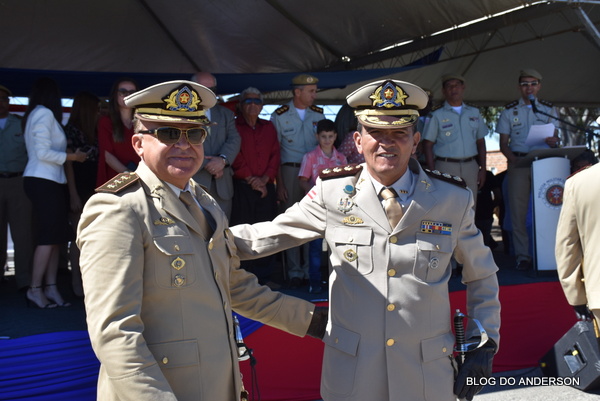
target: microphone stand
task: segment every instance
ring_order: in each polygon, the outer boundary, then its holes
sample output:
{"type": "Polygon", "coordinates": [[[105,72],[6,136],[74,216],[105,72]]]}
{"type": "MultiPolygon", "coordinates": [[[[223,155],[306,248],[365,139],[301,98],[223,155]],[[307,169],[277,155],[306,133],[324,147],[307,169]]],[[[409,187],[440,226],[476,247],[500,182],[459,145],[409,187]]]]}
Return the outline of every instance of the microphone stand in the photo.
{"type": "Polygon", "coordinates": [[[565,120],[550,114],[542,111],[537,108],[535,103],[535,99],[533,95],[529,95],[529,99],[532,107],[532,111],[537,114],[538,113],[547,116],[560,122],[577,130],[584,131],[586,134],[587,143],[590,150],[592,143],[593,136],[600,137],[600,134],[595,133],[593,129],[589,128],[582,127],[571,123],[565,120]]]}

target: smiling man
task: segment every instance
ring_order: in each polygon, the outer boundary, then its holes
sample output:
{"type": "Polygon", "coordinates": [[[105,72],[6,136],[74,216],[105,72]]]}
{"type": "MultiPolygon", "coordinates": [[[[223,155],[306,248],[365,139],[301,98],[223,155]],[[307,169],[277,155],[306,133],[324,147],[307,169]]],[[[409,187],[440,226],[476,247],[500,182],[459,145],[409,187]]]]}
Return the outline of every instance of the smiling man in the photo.
{"type": "Polygon", "coordinates": [[[142,160],[135,173],[123,173],[101,186],[85,206],[78,231],[88,328],[93,348],[101,364],[98,381],[98,400],[232,400],[240,398],[241,380],[238,364],[238,349],[235,341],[232,311],[300,336],[309,333],[320,338],[318,319],[324,320],[322,312],[313,314],[314,307],[311,303],[281,294],[259,285],[255,276],[239,268],[239,261],[225,215],[214,199],[191,178],[203,162],[203,143],[210,123],[203,111],[217,103],[214,93],[204,86],[188,81],[173,81],[156,85],[128,96],[125,104],[135,109],[132,145],[142,160]],[[309,328],[313,315],[316,322],[309,328]]]}
{"type": "MultiPolygon", "coordinates": [[[[271,222],[235,226],[231,229],[241,258],[254,258],[319,238],[325,238],[330,249],[329,304],[330,310],[325,342],[321,395],[325,401],[350,400],[455,400],[455,394],[470,399],[481,389],[480,379],[491,375],[492,360],[499,340],[500,311],[495,263],[474,223],[473,197],[460,178],[424,171],[412,156],[420,140],[420,133],[415,132],[420,110],[427,105],[428,95],[418,86],[403,81],[385,80],[365,85],[347,97],[348,104],[354,108],[359,124],[354,138],[358,151],[365,156],[365,163],[323,170],[315,185],[301,201],[271,222]],[[451,270],[449,264],[452,253],[463,266],[463,280],[467,287],[467,314],[480,321],[491,339],[480,348],[468,353],[456,379],[452,353],[455,340],[452,333],[448,286],[451,270]],[[396,199],[390,199],[390,193],[398,195],[396,199]]],[[[481,335],[480,331],[468,326],[467,337],[481,335]]]]}

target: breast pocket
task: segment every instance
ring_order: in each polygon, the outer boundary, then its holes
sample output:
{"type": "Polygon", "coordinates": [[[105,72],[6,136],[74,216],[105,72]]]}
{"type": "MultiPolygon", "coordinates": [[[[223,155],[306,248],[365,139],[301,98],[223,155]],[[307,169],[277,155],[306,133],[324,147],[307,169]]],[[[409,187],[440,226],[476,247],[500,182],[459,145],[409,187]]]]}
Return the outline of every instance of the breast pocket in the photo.
{"type": "Polygon", "coordinates": [[[447,271],[452,253],[452,239],[451,235],[427,234],[418,233],[416,239],[416,247],[415,264],[413,268],[413,274],[422,281],[431,283],[440,281],[450,271],[447,271]]]}
{"type": "Polygon", "coordinates": [[[168,236],[156,237],[153,240],[157,252],[149,256],[154,260],[154,272],[157,283],[160,287],[177,289],[186,287],[195,283],[196,279],[195,271],[193,267],[195,263],[194,260],[195,257],[190,236],[180,235],[166,235],[168,236]]]}
{"type": "Polygon", "coordinates": [[[373,243],[373,230],[367,227],[359,228],[336,227],[333,231],[332,238],[336,248],[335,252],[340,261],[340,268],[346,273],[352,275],[363,275],[371,273],[373,270],[372,247],[373,243]]]}

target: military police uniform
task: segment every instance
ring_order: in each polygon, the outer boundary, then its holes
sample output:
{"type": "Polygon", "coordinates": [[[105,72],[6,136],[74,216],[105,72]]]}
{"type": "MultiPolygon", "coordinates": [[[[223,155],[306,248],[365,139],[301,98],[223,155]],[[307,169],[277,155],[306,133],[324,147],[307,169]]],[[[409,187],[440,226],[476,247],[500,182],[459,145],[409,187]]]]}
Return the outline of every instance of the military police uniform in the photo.
{"type": "MultiPolygon", "coordinates": [[[[368,164],[346,166],[323,171],[315,186],[303,199],[273,221],[232,227],[240,258],[254,258],[319,238],[325,238],[330,248],[330,316],[325,342],[321,394],[325,401],[357,400],[455,400],[453,393],[454,372],[451,356],[454,342],[447,285],[451,275],[449,264],[452,254],[463,264],[463,281],[467,285],[468,315],[479,319],[493,340],[498,343],[499,313],[497,269],[489,249],[483,245],[482,237],[475,225],[472,193],[464,188],[462,179],[438,172],[426,173],[414,159],[409,158],[408,170],[393,186],[399,194],[404,213],[397,225],[391,226],[378,193],[383,184],[376,181],[367,170],[368,164]]],[[[378,81],[361,88],[347,97],[349,104],[358,109],[356,113],[362,125],[390,128],[415,124],[418,118],[417,105],[421,104],[420,88],[400,81],[378,81]],[[413,106],[411,109],[393,105],[413,106]]],[[[470,328],[468,335],[480,334],[470,328]]]]}
{"type": "Polygon", "coordinates": [[[479,168],[478,157],[477,140],[484,139],[488,132],[483,118],[477,108],[463,103],[460,115],[446,101],[442,106],[431,113],[431,117],[424,128],[423,139],[434,143],[433,150],[435,157],[435,169],[451,174],[462,177],[473,193],[475,202],[477,197],[479,168]]]}
{"type": "MultiPolygon", "coordinates": [[[[499,135],[509,135],[509,148],[517,158],[516,162],[508,161],[507,186],[507,195],[510,212],[511,223],[513,228],[512,235],[517,262],[530,260],[529,243],[529,237],[527,232],[526,221],[531,189],[531,166],[517,167],[519,161],[535,148],[526,144],[526,140],[532,125],[541,125],[550,123],[556,126],[557,120],[541,113],[534,113],[530,105],[525,104],[522,98],[506,105],[499,118],[496,129],[499,135]]],[[[536,108],[542,112],[556,117],[557,113],[550,103],[535,99],[536,108]]]]}
{"type": "MultiPolygon", "coordinates": [[[[204,211],[208,221],[212,221],[211,230],[207,232],[178,196],[179,189],[160,178],[142,161],[135,173],[122,174],[101,187],[85,206],[78,229],[88,328],[92,346],[101,364],[98,382],[98,400],[239,400],[241,384],[238,362],[238,349],[234,337],[232,309],[251,318],[298,335],[306,334],[314,306],[305,301],[270,291],[267,287],[259,286],[255,276],[240,268],[235,246],[224,213],[210,195],[191,179],[186,186],[204,211]]],[[[175,81],[154,86],[125,98],[126,104],[136,108],[136,116],[163,122],[168,120],[199,125],[207,122],[195,103],[200,98],[200,107],[214,102],[214,94],[201,85],[186,81],[175,81]],[[172,101],[170,105],[156,106],[163,102],[172,101]]]]}
{"type": "MultiPolygon", "coordinates": [[[[282,206],[286,209],[304,197],[304,192],[299,184],[298,175],[304,154],[308,153],[317,146],[316,131],[317,123],[324,118],[323,109],[314,105],[305,109],[304,119],[301,119],[295,106],[293,100],[275,110],[271,116],[271,120],[275,126],[280,144],[281,160],[281,174],[283,183],[287,191],[288,197],[282,206]]],[[[305,257],[304,267],[300,267],[300,254],[298,249],[291,249],[286,252],[286,260],[289,278],[308,278],[308,252],[304,251],[305,257]]],[[[304,73],[293,78],[292,85],[317,85],[318,79],[304,73]]]]}
{"type": "MultiPolygon", "coordinates": [[[[7,222],[10,227],[11,236],[14,243],[14,254],[15,276],[17,288],[21,289],[30,285],[33,254],[32,221],[32,207],[31,202],[25,193],[23,185],[23,173],[27,164],[28,157],[23,133],[21,117],[9,113],[6,117],[4,125],[0,127],[0,202],[2,206],[0,210],[0,258],[0,269],[6,265],[7,233],[7,222]]],[[[0,95],[13,96],[7,87],[0,85],[0,95]]],[[[4,268],[0,274],[1,279],[4,275],[4,268]]],[[[6,106],[7,110],[9,103],[7,100],[6,106]]]]}

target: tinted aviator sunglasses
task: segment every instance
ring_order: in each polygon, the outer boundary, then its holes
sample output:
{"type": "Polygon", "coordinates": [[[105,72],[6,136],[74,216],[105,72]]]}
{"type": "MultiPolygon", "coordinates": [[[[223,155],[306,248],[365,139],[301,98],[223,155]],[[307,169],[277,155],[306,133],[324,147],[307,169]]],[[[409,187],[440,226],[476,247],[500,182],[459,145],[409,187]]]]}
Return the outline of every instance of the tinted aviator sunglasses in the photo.
{"type": "Polygon", "coordinates": [[[242,102],[242,103],[247,104],[253,104],[260,105],[262,104],[262,100],[259,98],[245,98],[242,102]]]}
{"type": "Polygon", "coordinates": [[[178,143],[182,134],[184,133],[189,143],[193,145],[198,145],[204,142],[208,133],[205,128],[196,128],[182,129],[174,127],[159,127],[159,128],[147,130],[140,130],[139,133],[146,134],[152,134],[161,142],[168,145],[172,145],[178,143]]]}

